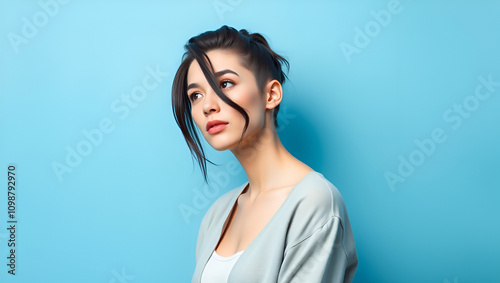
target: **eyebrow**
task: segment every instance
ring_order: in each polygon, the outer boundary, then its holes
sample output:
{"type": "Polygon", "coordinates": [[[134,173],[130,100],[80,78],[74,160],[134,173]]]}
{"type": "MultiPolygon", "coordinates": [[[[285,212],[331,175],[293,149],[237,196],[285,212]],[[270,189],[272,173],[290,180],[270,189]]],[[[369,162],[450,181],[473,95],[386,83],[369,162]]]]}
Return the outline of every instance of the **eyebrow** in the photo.
{"type": "Polygon", "coordinates": [[[235,74],[236,76],[240,76],[237,73],[229,69],[226,69],[219,71],[214,74],[216,75],[214,76],[219,77],[227,73],[235,74]]]}
{"type": "MultiPolygon", "coordinates": [[[[239,75],[235,72],[229,69],[225,69],[214,73],[215,77],[219,77],[225,74],[230,73],[235,75],[239,77],[239,75]]],[[[200,87],[199,84],[195,83],[192,83],[188,85],[186,90],[188,90],[192,88],[195,88],[200,87]]]]}

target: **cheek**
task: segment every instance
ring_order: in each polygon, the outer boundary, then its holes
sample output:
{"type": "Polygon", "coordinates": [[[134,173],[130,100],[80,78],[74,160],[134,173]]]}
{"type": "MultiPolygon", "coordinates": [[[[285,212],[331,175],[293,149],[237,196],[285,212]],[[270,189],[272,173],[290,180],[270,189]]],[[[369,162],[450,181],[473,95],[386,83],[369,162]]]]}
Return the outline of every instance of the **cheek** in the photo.
{"type": "Polygon", "coordinates": [[[251,123],[256,125],[260,125],[262,124],[265,117],[264,112],[265,106],[262,101],[259,93],[256,92],[248,96],[248,98],[246,102],[247,107],[246,108],[249,112],[250,120],[251,118],[251,123]]]}
{"type": "Polygon", "coordinates": [[[202,122],[202,120],[199,114],[196,110],[197,109],[192,109],[191,111],[191,115],[193,120],[195,124],[196,125],[201,129],[203,129],[201,124],[202,122]]]}
{"type": "Polygon", "coordinates": [[[239,105],[245,109],[250,113],[248,113],[251,118],[258,119],[261,113],[264,106],[261,97],[259,93],[256,89],[252,88],[248,90],[246,90],[239,95],[234,101],[239,105]]]}

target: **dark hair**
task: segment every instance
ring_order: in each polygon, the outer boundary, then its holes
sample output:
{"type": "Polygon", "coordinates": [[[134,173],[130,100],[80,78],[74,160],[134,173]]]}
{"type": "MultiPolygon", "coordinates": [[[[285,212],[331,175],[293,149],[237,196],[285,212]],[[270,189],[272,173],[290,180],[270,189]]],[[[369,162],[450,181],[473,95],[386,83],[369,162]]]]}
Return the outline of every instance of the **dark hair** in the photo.
{"type": "MultiPolygon", "coordinates": [[[[191,153],[197,160],[204,176],[205,182],[207,182],[207,173],[206,162],[214,163],[206,158],[191,115],[191,104],[187,95],[187,74],[192,61],[196,60],[209,84],[216,94],[226,103],[240,112],[246,122],[240,141],[240,143],[249,124],[249,116],[245,110],[226,96],[221,89],[215,77],[213,67],[206,53],[211,50],[218,49],[230,49],[240,56],[240,63],[246,68],[253,72],[260,92],[262,93],[266,84],[269,79],[275,79],[283,84],[287,78],[282,69],[282,63],[289,69],[288,61],[273,51],[264,37],[258,33],[249,33],[244,28],[239,31],[225,25],[214,31],[208,31],[191,38],[184,47],[186,51],[182,57],[182,61],[173,80],[172,93],[172,107],[175,119],[183,134],[191,153]]],[[[278,127],[277,116],[279,109],[279,104],[274,111],[274,118],[275,126],[278,127]]]]}

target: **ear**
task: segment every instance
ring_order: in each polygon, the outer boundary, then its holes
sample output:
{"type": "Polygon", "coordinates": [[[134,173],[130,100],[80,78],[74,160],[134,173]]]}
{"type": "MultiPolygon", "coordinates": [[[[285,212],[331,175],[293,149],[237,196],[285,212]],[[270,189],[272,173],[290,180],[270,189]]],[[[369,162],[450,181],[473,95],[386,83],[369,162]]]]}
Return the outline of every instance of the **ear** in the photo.
{"type": "Polygon", "coordinates": [[[282,85],[276,80],[272,80],[266,84],[266,109],[272,109],[278,106],[280,103],[282,99],[282,85]]]}

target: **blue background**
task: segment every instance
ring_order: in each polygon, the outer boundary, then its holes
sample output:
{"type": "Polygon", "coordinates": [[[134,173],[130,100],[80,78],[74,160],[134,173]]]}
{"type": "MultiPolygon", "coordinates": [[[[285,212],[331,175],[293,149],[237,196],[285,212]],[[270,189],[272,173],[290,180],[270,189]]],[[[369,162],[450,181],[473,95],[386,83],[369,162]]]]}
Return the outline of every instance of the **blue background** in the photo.
{"type": "Polygon", "coordinates": [[[280,113],[280,138],[288,151],[323,175],[341,191],[348,208],[360,262],[353,282],[454,282],[500,282],[500,184],[498,175],[500,167],[500,86],[500,22],[498,1],[251,1],[247,0],[133,1],[3,1],[0,5],[0,161],[2,173],[0,199],[0,282],[190,282],[193,271],[197,233],[202,217],[216,198],[247,180],[244,171],[225,167],[237,161],[230,152],[217,152],[204,142],[208,157],[222,166],[208,166],[214,184],[207,187],[173,118],[170,101],[171,84],[188,38],[224,24],[265,34],[274,50],[289,59],[291,66],[280,113]],[[16,164],[17,275],[7,274],[7,165],[16,164]],[[160,74],[154,84],[132,107],[121,100],[140,88],[153,69],[160,74]],[[67,164],[66,157],[79,146],[86,155],[58,177],[53,164],[67,164]],[[84,134],[107,122],[107,131],[93,145],[84,134]],[[473,98],[480,81],[479,77],[496,82],[496,86],[479,87],[484,99],[473,98]],[[385,176],[392,173],[403,178],[391,185],[385,176]],[[442,132],[441,142],[429,142],[435,130],[442,132]],[[428,155],[414,141],[427,141],[428,155]],[[412,159],[416,165],[409,169],[400,164],[412,159]],[[454,105],[467,107],[461,117],[454,105]],[[189,207],[191,215],[180,212],[189,207]]]}

